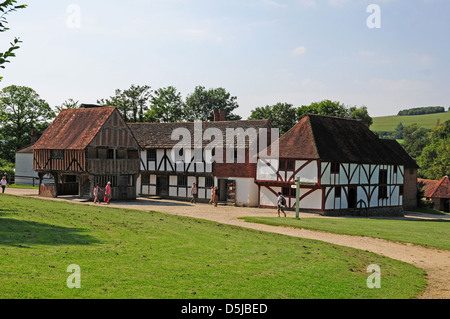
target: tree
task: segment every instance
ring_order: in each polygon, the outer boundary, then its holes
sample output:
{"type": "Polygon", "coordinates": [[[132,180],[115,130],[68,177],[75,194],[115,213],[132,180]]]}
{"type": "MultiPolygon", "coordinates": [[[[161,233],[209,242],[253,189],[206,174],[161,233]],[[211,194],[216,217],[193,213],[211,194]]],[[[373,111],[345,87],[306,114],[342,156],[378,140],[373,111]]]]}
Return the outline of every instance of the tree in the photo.
{"type": "Polygon", "coordinates": [[[100,104],[106,106],[113,106],[117,108],[126,122],[144,122],[144,114],[148,108],[148,104],[151,94],[151,87],[146,85],[142,86],[131,85],[129,89],[122,91],[118,88],[115,92],[115,95],[110,97],[109,99],[101,99],[96,102],[100,104]]]}
{"type": "Polygon", "coordinates": [[[423,150],[418,158],[418,163],[421,168],[420,171],[420,175],[426,178],[438,180],[444,176],[450,174],[450,121],[447,121],[435,127],[431,133],[428,141],[423,150]]]}
{"type": "Polygon", "coordinates": [[[297,121],[307,114],[313,114],[333,116],[340,117],[349,117],[349,112],[344,105],[339,102],[334,102],[330,100],[325,100],[318,102],[314,102],[309,105],[304,105],[298,108],[296,112],[297,116],[297,121]]]}
{"type": "MultiPolygon", "coordinates": [[[[1,13],[0,18],[0,32],[5,32],[10,29],[6,27],[7,22],[6,15],[10,13],[26,7],[28,5],[17,5],[17,0],[7,0],[0,3],[0,9],[1,13]]],[[[5,69],[4,63],[10,63],[9,58],[15,57],[15,51],[19,48],[18,44],[22,42],[18,39],[20,38],[16,38],[10,43],[10,47],[4,52],[0,52],[0,68],[5,69]]],[[[3,78],[0,75],[0,82],[3,78]]]]}
{"type": "Polygon", "coordinates": [[[39,133],[43,132],[50,122],[55,116],[55,114],[47,102],[42,99],[33,89],[26,87],[13,85],[3,89],[0,93],[0,117],[1,121],[0,126],[1,130],[0,137],[1,142],[0,149],[1,156],[9,161],[14,161],[16,151],[29,145],[30,143],[30,134],[34,129],[39,133]]]}
{"type": "Polygon", "coordinates": [[[79,101],[76,101],[71,98],[68,98],[70,99],[64,101],[60,106],[56,106],[55,108],[57,113],[59,114],[63,109],[74,109],[79,108],[79,101]]]}
{"type": "Polygon", "coordinates": [[[197,120],[202,121],[211,121],[214,119],[213,112],[214,109],[222,109],[226,111],[226,120],[240,120],[241,116],[231,113],[238,107],[237,98],[233,96],[223,88],[219,88],[207,90],[202,86],[197,86],[192,94],[188,95],[185,104],[184,119],[188,121],[193,121],[197,120]]]}
{"type": "Polygon", "coordinates": [[[424,128],[419,126],[415,123],[407,126],[404,126],[402,132],[403,132],[404,142],[402,145],[407,152],[412,158],[417,160],[425,146],[429,143],[429,137],[430,131],[424,128]]]}
{"type": "Polygon", "coordinates": [[[150,109],[146,112],[144,116],[146,121],[153,122],[179,122],[183,120],[184,104],[181,94],[177,91],[175,87],[171,86],[165,88],[161,88],[155,91],[152,95],[150,101],[150,109]]]}
{"type": "Polygon", "coordinates": [[[269,119],[272,126],[279,129],[281,134],[283,134],[290,130],[296,123],[296,110],[292,104],[284,103],[278,103],[274,105],[268,105],[264,107],[258,107],[252,111],[248,119],[251,120],[265,119],[269,119]]]}
{"type": "Polygon", "coordinates": [[[373,120],[371,116],[369,114],[366,106],[363,106],[359,108],[355,107],[352,107],[349,109],[350,117],[354,119],[358,119],[362,121],[369,129],[372,124],[373,124],[373,120]]]}

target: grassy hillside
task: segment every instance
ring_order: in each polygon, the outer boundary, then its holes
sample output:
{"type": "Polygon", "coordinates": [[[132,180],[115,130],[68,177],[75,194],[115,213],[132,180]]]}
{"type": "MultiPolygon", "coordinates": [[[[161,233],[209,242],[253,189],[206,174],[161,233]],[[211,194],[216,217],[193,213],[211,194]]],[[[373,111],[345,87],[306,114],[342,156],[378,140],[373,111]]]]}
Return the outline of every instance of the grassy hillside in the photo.
{"type": "Polygon", "coordinates": [[[450,120],[450,111],[448,111],[444,113],[428,114],[424,115],[406,116],[396,116],[374,117],[373,120],[373,125],[370,127],[372,131],[394,131],[400,122],[405,126],[415,123],[419,125],[428,129],[434,128],[438,121],[443,122],[450,120]]]}

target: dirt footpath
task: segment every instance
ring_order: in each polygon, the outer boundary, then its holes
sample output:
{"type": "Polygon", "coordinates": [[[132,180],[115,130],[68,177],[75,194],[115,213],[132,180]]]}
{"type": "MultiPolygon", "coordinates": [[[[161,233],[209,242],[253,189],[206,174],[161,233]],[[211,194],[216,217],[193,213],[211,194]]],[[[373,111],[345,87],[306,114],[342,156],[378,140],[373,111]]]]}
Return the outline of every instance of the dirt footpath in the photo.
{"type": "MultiPolygon", "coordinates": [[[[426,290],[418,297],[424,299],[450,299],[450,251],[427,248],[410,244],[403,244],[375,238],[334,234],[330,233],[308,230],[249,223],[237,218],[247,216],[257,216],[276,217],[276,210],[252,208],[240,208],[228,206],[220,206],[216,207],[206,204],[193,204],[175,201],[139,198],[135,201],[110,203],[110,207],[138,209],[148,211],[153,210],[169,214],[186,216],[210,220],[221,223],[233,225],[292,236],[317,240],[368,251],[412,264],[424,270],[427,274],[428,284],[426,290]]],[[[36,196],[36,190],[8,189],[6,193],[24,196],[36,196]]],[[[450,219],[450,216],[438,217],[431,215],[424,215],[410,214],[405,218],[450,219]]],[[[94,204],[69,197],[55,199],[59,200],[66,200],[83,204],[93,205],[94,204]]],[[[314,214],[301,213],[300,218],[314,217],[319,218],[329,218],[314,214]]],[[[295,212],[287,212],[288,217],[295,217],[295,212]]]]}

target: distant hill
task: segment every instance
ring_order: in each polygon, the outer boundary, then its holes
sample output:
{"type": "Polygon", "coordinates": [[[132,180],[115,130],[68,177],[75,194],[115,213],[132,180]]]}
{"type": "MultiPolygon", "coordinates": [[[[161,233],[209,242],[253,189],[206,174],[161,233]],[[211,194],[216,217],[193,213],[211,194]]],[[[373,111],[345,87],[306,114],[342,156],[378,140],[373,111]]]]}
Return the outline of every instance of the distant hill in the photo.
{"type": "Polygon", "coordinates": [[[420,126],[425,128],[430,129],[434,128],[439,119],[441,123],[450,120],[450,111],[446,111],[448,112],[441,113],[418,115],[401,116],[397,115],[396,116],[374,117],[373,120],[373,125],[369,128],[373,131],[394,131],[400,122],[405,126],[416,123],[420,126]]]}

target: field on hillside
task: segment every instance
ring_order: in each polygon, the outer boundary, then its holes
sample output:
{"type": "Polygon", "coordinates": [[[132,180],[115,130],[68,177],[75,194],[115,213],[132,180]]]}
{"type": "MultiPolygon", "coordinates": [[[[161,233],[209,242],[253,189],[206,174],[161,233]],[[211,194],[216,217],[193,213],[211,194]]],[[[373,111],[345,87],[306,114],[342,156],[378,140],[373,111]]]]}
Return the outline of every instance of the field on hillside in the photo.
{"type": "Polygon", "coordinates": [[[405,126],[415,123],[425,128],[430,129],[434,128],[439,120],[441,123],[450,120],[450,111],[448,111],[444,113],[428,114],[424,115],[406,116],[396,116],[374,117],[373,120],[373,125],[369,128],[373,131],[394,131],[400,122],[405,126]]]}
{"type": "Polygon", "coordinates": [[[103,206],[83,205],[47,200],[1,195],[0,203],[0,299],[19,298],[70,298],[195,299],[286,299],[413,298],[425,288],[426,283],[423,271],[411,265],[367,252],[306,239],[296,238],[190,218],[153,212],[119,209],[103,206]],[[369,289],[367,285],[369,274],[366,269],[374,263],[382,269],[382,289],[369,289]],[[79,265],[81,288],[68,289],[67,283],[73,274],[67,270],[69,265],[79,265]]]}

